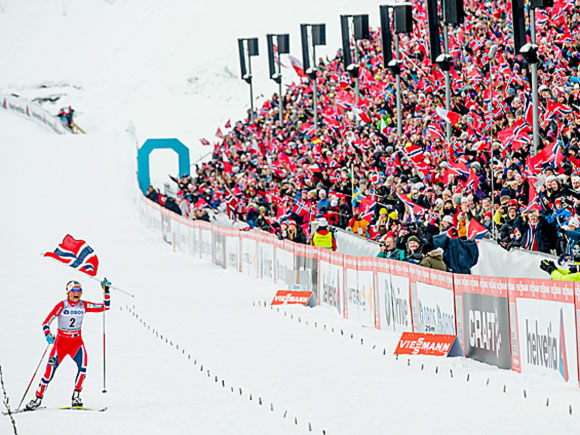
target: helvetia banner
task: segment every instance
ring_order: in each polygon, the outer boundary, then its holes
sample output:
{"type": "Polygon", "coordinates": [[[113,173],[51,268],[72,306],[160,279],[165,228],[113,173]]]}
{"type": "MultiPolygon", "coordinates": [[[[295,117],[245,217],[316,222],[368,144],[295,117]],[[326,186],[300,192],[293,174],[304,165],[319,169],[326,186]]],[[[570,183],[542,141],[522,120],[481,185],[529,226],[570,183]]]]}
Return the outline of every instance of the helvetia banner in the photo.
{"type": "Polygon", "coordinates": [[[574,288],[573,283],[557,281],[524,279],[509,279],[510,304],[514,303],[517,321],[517,334],[519,346],[519,362],[522,373],[533,373],[550,376],[568,383],[578,384],[578,377],[576,343],[577,343],[575,323],[574,288]]]}

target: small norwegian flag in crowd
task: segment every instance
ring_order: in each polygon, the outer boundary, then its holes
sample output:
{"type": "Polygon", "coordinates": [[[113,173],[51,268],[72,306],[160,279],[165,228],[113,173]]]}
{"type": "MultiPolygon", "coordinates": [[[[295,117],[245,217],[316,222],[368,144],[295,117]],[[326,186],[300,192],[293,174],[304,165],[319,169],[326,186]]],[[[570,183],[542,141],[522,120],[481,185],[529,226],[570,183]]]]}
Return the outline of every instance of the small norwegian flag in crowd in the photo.
{"type": "Polygon", "coordinates": [[[97,273],[99,264],[98,258],[92,247],[87,244],[84,240],[78,240],[67,234],[62,241],[53,252],[48,252],[44,253],[44,257],[52,258],[66,264],[75,269],[94,277],[97,273]]]}
{"type": "Polygon", "coordinates": [[[203,138],[199,140],[203,146],[210,146],[211,144],[207,139],[203,138]]]}
{"type": "Polygon", "coordinates": [[[472,218],[469,223],[467,233],[467,238],[470,240],[479,240],[483,238],[489,231],[481,224],[477,220],[472,218]]]}
{"type": "Polygon", "coordinates": [[[228,129],[231,128],[231,122],[228,118],[228,120],[225,125],[224,128],[228,129]]]}
{"type": "Polygon", "coordinates": [[[224,137],[222,132],[220,128],[218,127],[217,131],[216,132],[215,136],[220,139],[224,139],[222,138],[224,137]]]}

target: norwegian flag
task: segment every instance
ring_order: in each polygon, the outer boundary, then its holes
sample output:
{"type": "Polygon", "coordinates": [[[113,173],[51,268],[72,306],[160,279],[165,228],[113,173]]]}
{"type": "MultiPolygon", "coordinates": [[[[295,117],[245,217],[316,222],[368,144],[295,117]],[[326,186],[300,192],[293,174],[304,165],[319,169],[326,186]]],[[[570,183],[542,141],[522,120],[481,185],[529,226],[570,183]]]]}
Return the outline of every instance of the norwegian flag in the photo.
{"type": "Polygon", "coordinates": [[[360,217],[370,223],[371,222],[375,212],[377,201],[377,196],[375,195],[365,196],[361,201],[360,206],[360,217]]]}
{"type": "Polygon", "coordinates": [[[461,119],[461,115],[457,113],[444,109],[441,107],[437,107],[436,110],[437,115],[444,120],[455,126],[461,119]]]}
{"type": "Polygon", "coordinates": [[[421,216],[423,214],[427,211],[427,209],[413,202],[405,195],[403,195],[397,194],[397,197],[407,206],[412,209],[413,213],[417,216],[421,216]]]}
{"type": "Polygon", "coordinates": [[[427,127],[427,131],[431,137],[432,140],[434,141],[438,139],[442,139],[444,138],[444,134],[442,130],[438,125],[434,124],[429,124],[427,127]]]}
{"type": "Polygon", "coordinates": [[[231,128],[231,122],[228,118],[228,120],[225,125],[224,128],[228,129],[231,128]]]}
{"type": "Polygon", "coordinates": [[[479,240],[483,238],[488,232],[488,230],[474,218],[469,221],[467,232],[467,236],[468,240],[479,240]]]}
{"type": "Polygon", "coordinates": [[[310,210],[308,206],[304,201],[300,200],[298,200],[294,205],[292,209],[292,212],[304,218],[306,215],[310,216],[310,210]]]}
{"type": "Polygon", "coordinates": [[[77,240],[68,233],[53,252],[48,252],[44,253],[44,257],[49,257],[66,264],[73,268],[85,273],[90,276],[96,276],[98,270],[99,262],[98,258],[92,247],[87,244],[84,240],[77,240]]]}
{"type": "Polygon", "coordinates": [[[449,161],[448,164],[449,170],[453,173],[457,174],[458,175],[467,177],[471,174],[469,170],[465,164],[459,161],[449,161]]]}
{"type": "Polygon", "coordinates": [[[199,140],[203,146],[211,146],[211,144],[207,139],[203,138],[199,140]]]}
{"type": "Polygon", "coordinates": [[[546,107],[546,112],[543,119],[547,119],[551,120],[555,118],[560,116],[564,116],[572,113],[572,107],[559,103],[551,101],[548,101],[546,107]]]}
{"type": "Polygon", "coordinates": [[[466,186],[467,188],[473,192],[476,192],[479,188],[479,178],[476,174],[474,170],[471,170],[470,175],[467,181],[466,186]]]}
{"type": "Polygon", "coordinates": [[[304,69],[301,61],[293,56],[292,55],[288,55],[290,61],[293,68],[299,77],[304,78],[308,78],[308,76],[304,73],[304,69]]]}
{"type": "Polygon", "coordinates": [[[224,137],[222,132],[220,128],[218,127],[217,131],[216,132],[215,136],[220,139],[224,139],[222,138],[224,137]]]}

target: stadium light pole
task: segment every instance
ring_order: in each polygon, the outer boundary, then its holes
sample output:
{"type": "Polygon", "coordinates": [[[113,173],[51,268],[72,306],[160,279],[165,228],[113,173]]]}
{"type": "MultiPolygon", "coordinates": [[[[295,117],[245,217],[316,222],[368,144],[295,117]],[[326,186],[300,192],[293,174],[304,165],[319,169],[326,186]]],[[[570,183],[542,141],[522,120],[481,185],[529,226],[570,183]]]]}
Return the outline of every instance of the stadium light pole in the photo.
{"type": "Polygon", "coordinates": [[[269,72],[270,78],[279,84],[279,118],[280,124],[282,127],[283,119],[282,85],[281,54],[289,54],[289,34],[267,34],[267,41],[268,50],[269,72]],[[275,38],[276,43],[273,42],[275,38]],[[275,61],[277,56],[277,62],[275,61]]]}
{"type": "Polygon", "coordinates": [[[259,55],[258,42],[258,38],[238,38],[238,44],[241,72],[241,78],[250,85],[250,119],[253,124],[254,121],[253,92],[251,61],[251,57],[259,55]]]}
{"type": "Polygon", "coordinates": [[[495,44],[491,46],[489,54],[489,77],[490,75],[489,84],[490,95],[489,112],[489,133],[490,155],[491,177],[491,193],[492,215],[492,237],[495,238],[495,220],[493,219],[494,207],[494,166],[493,161],[494,157],[493,142],[493,74],[492,69],[493,61],[495,57],[497,50],[497,46],[495,44]]]}
{"type": "Polygon", "coordinates": [[[315,132],[317,129],[318,122],[317,109],[317,72],[318,68],[316,62],[316,54],[315,50],[317,45],[326,45],[326,33],[325,24],[301,24],[301,37],[304,71],[308,76],[313,84],[313,97],[314,123],[315,132]]]}

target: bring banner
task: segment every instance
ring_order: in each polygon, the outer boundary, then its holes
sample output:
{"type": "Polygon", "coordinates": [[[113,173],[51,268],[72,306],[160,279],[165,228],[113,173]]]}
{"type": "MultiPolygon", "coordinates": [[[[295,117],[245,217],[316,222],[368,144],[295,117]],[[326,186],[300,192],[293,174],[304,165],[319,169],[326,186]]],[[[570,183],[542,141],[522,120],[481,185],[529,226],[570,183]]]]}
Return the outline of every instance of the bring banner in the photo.
{"type": "Polygon", "coordinates": [[[447,335],[456,335],[455,306],[453,286],[453,274],[410,264],[409,268],[411,284],[411,300],[413,320],[413,332],[431,333],[447,335]]]}

